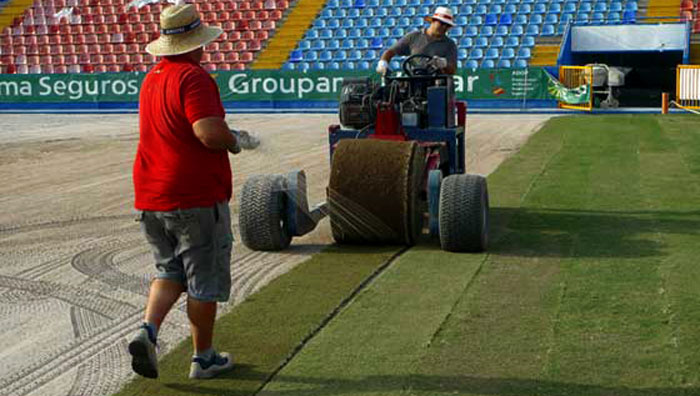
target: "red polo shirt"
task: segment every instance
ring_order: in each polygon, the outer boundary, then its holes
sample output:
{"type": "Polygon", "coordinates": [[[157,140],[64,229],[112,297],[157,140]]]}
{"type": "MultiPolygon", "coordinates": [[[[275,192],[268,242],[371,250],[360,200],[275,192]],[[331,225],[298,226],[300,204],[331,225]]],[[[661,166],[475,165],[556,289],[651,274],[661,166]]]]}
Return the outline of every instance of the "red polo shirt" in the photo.
{"type": "Polygon", "coordinates": [[[200,119],[213,116],[224,118],[225,114],[216,82],[197,64],[184,56],[164,58],[146,75],[141,87],[139,109],[140,138],[133,168],[133,179],[135,190],[135,207],[140,210],[163,211],[211,206],[220,201],[229,200],[232,194],[232,177],[227,150],[214,150],[206,148],[194,134],[192,124],[200,119]]]}

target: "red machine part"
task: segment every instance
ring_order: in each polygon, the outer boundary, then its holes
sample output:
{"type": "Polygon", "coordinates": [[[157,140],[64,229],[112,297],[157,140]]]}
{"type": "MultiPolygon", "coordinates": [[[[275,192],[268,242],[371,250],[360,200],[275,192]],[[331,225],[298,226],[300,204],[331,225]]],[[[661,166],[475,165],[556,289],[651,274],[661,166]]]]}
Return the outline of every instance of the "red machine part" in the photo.
{"type": "Polygon", "coordinates": [[[375,139],[385,140],[406,141],[407,138],[403,131],[401,124],[399,111],[395,107],[393,103],[389,102],[382,102],[377,105],[377,115],[374,135],[369,136],[375,139]]]}

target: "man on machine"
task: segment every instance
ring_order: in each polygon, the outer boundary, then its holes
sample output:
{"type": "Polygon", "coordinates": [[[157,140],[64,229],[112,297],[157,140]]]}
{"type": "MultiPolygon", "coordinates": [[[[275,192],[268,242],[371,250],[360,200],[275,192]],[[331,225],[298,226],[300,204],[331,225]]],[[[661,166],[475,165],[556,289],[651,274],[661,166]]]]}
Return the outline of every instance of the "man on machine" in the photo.
{"type": "Polygon", "coordinates": [[[397,55],[404,56],[420,54],[432,57],[431,63],[443,74],[455,74],[457,67],[457,47],[454,41],[446,35],[447,31],[454,26],[454,20],[452,10],[448,7],[437,7],[433,15],[425,17],[425,20],[430,22],[430,26],[426,29],[419,30],[409,33],[396,42],[395,44],[383,53],[377,66],[376,71],[381,74],[385,74],[387,72],[390,60],[397,55]]]}

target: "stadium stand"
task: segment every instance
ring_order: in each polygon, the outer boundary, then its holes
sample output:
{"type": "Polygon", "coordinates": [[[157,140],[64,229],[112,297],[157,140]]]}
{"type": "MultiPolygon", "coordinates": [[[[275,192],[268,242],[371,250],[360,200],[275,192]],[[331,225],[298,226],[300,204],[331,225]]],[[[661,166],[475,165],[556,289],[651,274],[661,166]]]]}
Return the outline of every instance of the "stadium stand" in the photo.
{"type": "MultiPolygon", "coordinates": [[[[526,67],[529,63],[537,38],[560,38],[570,22],[602,24],[628,22],[633,23],[636,17],[637,0],[397,0],[328,0],[318,16],[283,66],[287,70],[354,68],[369,69],[377,59],[367,56],[370,50],[362,45],[355,45],[359,40],[372,41],[372,50],[379,54],[407,32],[426,26],[422,16],[428,15],[436,5],[451,6],[456,13],[456,26],[448,33],[458,44],[458,67],[526,67]],[[336,47],[335,43],[339,40],[343,43],[349,37],[352,41],[346,46],[336,47]],[[362,63],[356,62],[354,58],[365,59],[362,63]],[[348,50],[352,49],[354,57],[350,57],[348,50]]],[[[389,67],[398,70],[401,58],[395,58],[389,67]]]]}
{"type": "MultiPolygon", "coordinates": [[[[127,8],[128,0],[34,0],[0,32],[0,72],[7,73],[119,72],[125,71],[145,71],[155,63],[156,59],[144,51],[145,44],[159,36],[158,20],[160,12],[166,3],[149,4],[139,8],[127,8]]],[[[245,0],[194,0],[205,23],[222,26],[224,34],[208,48],[208,54],[202,65],[208,70],[245,70],[262,48],[291,4],[288,0],[249,1],[245,0]]],[[[0,0],[0,6],[8,4],[9,0],[0,0]]]]}

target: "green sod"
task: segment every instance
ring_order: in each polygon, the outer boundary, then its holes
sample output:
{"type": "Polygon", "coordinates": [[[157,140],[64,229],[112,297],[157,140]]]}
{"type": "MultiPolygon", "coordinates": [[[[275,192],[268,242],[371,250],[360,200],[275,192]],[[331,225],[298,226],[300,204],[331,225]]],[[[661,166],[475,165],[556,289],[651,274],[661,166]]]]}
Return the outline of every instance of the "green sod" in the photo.
{"type": "Polygon", "coordinates": [[[209,381],[197,381],[187,379],[192,352],[191,339],[184,342],[159,361],[159,379],[153,380],[138,378],[125,386],[117,395],[175,396],[180,395],[252,395],[299,344],[309,334],[365,279],[397,252],[398,248],[365,247],[343,248],[329,247],[323,253],[299,265],[283,276],[276,279],[217,321],[215,331],[215,345],[221,349],[232,352],[237,366],[233,372],[209,381]]]}
{"type": "Polygon", "coordinates": [[[700,395],[700,269],[696,263],[700,247],[700,178],[700,118],[683,116],[570,116],[551,120],[525,147],[489,178],[493,220],[493,243],[487,255],[452,255],[424,245],[401,257],[310,343],[260,394],[269,395],[571,395],[649,396],[656,395],[700,395]]]}

